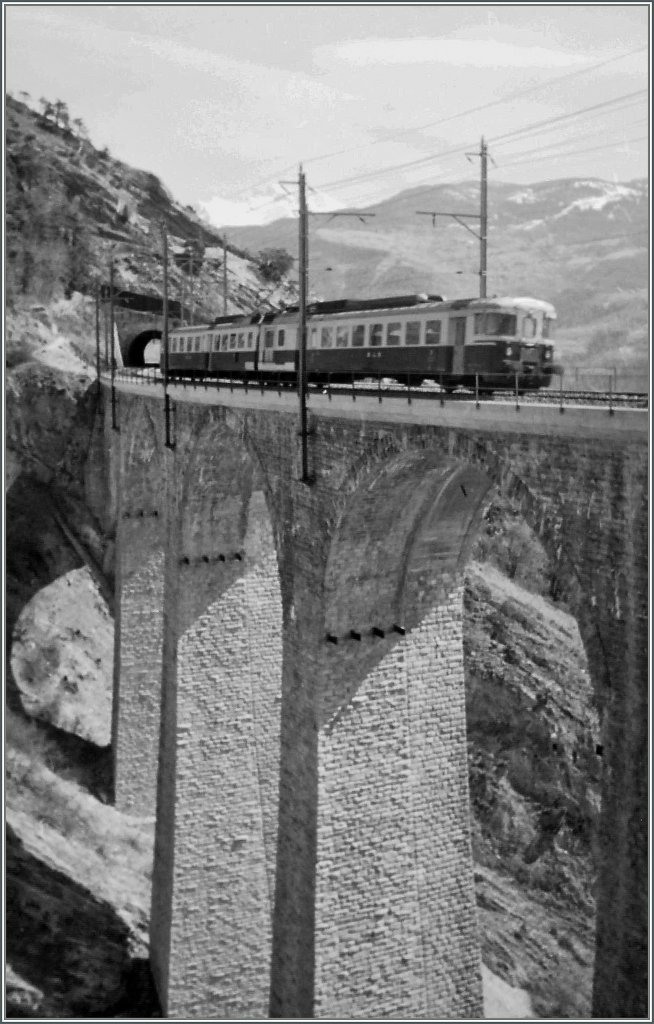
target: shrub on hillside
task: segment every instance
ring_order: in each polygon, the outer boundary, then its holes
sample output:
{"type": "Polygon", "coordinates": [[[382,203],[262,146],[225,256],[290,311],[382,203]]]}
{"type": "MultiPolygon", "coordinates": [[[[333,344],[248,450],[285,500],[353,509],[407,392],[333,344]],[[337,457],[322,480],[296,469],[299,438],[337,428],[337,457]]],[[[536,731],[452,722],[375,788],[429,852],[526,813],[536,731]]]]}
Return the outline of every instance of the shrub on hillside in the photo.
{"type": "Polygon", "coordinates": [[[535,593],[552,595],[547,555],[540,542],[523,518],[518,508],[506,499],[498,498],[488,509],[484,518],[481,534],[477,542],[474,557],[480,561],[489,561],[511,579],[535,593]]]}
{"type": "Polygon", "coordinates": [[[286,250],[278,248],[264,249],[257,255],[257,262],[261,276],[264,281],[272,283],[279,283],[285,276],[293,265],[294,259],[286,250]]]}

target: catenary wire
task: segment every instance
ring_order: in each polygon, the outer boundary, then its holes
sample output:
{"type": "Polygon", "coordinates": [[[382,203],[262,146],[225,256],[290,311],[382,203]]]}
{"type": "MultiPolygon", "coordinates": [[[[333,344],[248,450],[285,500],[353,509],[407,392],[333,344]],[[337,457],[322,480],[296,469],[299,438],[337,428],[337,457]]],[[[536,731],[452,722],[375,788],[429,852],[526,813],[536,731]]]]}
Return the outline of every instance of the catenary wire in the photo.
{"type": "MultiPolygon", "coordinates": [[[[513,91],[496,100],[467,109],[440,119],[411,128],[412,131],[420,131],[447,123],[494,106],[500,105],[552,86],[566,80],[572,79],[647,50],[648,46],[642,46],[633,50],[606,59],[584,68],[555,77],[527,88],[513,91]]],[[[306,159],[303,164],[308,164],[358,151],[388,141],[405,133],[406,128],[385,138],[360,145],[306,159]]],[[[266,177],[232,194],[231,198],[237,198],[242,195],[246,195],[253,189],[269,183],[273,179],[283,174],[294,172],[297,165],[293,164],[277,170],[266,177]]]]}

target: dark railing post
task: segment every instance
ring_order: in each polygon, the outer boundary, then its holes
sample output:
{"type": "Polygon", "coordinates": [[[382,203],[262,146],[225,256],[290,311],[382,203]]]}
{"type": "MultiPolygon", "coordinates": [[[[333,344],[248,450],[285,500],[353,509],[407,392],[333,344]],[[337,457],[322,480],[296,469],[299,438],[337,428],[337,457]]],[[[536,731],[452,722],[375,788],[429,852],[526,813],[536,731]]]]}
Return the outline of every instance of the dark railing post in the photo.
{"type": "Polygon", "coordinates": [[[475,404],[477,409],[479,409],[479,375],[477,372],[475,375],[475,404]]]}
{"type": "Polygon", "coordinates": [[[352,387],[352,401],[356,401],[355,379],[355,375],[353,373],[352,375],[351,385],[352,387]]]}
{"type": "Polygon", "coordinates": [[[331,403],[332,400],[331,383],[331,372],[328,372],[327,379],[327,391],[328,399],[331,403]]]}
{"type": "Polygon", "coordinates": [[[378,402],[380,403],[382,402],[381,381],[381,372],[378,372],[378,402]]]}
{"type": "Polygon", "coordinates": [[[520,408],[519,401],[519,374],[520,373],[516,372],[515,377],[515,406],[517,412],[520,408]]]}
{"type": "Polygon", "coordinates": [[[441,374],[439,375],[440,391],[440,405],[443,406],[445,405],[445,392],[443,384],[443,375],[441,374]]]}
{"type": "Polygon", "coordinates": [[[411,374],[407,374],[407,396],[408,404],[412,404],[411,385],[411,374]]]}

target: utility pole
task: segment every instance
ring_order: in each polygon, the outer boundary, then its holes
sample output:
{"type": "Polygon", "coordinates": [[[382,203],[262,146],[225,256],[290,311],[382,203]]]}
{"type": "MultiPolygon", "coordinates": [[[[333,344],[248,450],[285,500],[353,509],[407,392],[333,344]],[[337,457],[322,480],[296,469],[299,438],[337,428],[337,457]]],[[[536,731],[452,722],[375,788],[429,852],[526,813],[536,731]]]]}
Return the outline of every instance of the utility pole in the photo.
{"type": "Polygon", "coordinates": [[[487,172],[488,150],[485,140],[482,136],[479,154],[465,154],[469,158],[473,156],[480,156],[481,162],[480,214],[475,214],[454,212],[450,211],[415,211],[419,215],[426,215],[432,217],[432,224],[435,228],[435,220],[437,216],[447,216],[452,218],[472,234],[480,242],[479,273],[479,295],[484,299],[487,295],[487,252],[488,220],[487,209],[488,205],[487,186],[487,172]],[[480,229],[479,234],[464,222],[471,219],[480,221],[480,229]]]}
{"type": "Polygon", "coordinates": [[[223,315],[227,315],[227,301],[228,297],[227,284],[227,241],[226,236],[223,236],[223,273],[222,277],[223,297],[223,315]]]}
{"type": "Polygon", "coordinates": [[[308,218],[306,200],[306,182],[305,175],[300,164],[299,171],[299,316],[298,361],[298,391],[300,406],[300,424],[302,459],[302,482],[309,483],[307,441],[307,411],[306,407],[307,391],[307,297],[308,271],[308,218]]]}
{"type": "Polygon", "coordinates": [[[187,264],[189,272],[189,287],[190,291],[189,312],[189,316],[190,324],[193,325],[194,319],[194,289],[193,268],[194,264],[193,257],[193,251],[191,247],[189,254],[187,264]]]}
{"type": "Polygon", "coordinates": [[[487,145],[482,135],[480,148],[481,174],[480,219],[480,297],[485,298],[487,294],[487,235],[488,229],[487,206],[487,145]]]}
{"type": "Polygon", "coordinates": [[[112,404],[112,429],[118,430],[116,411],[116,399],[115,376],[116,369],[115,348],[114,311],[114,258],[112,253],[110,260],[110,298],[109,321],[111,356],[111,382],[112,404]]]}
{"type": "Polygon", "coordinates": [[[95,297],[95,325],[96,347],[96,372],[98,383],[98,388],[100,388],[101,365],[100,348],[100,279],[96,280],[95,297]]]}
{"type": "Polygon", "coordinates": [[[168,237],[165,223],[163,220],[161,225],[162,233],[163,265],[163,321],[162,344],[162,358],[165,422],[165,447],[174,448],[171,438],[170,419],[171,421],[170,398],[168,391],[169,361],[169,325],[168,302],[168,237]]]}
{"type": "MultiPolygon", "coordinates": [[[[307,309],[308,287],[308,228],[310,212],[307,207],[306,196],[306,177],[300,164],[298,181],[299,189],[299,245],[298,250],[299,296],[298,355],[297,375],[298,381],[298,393],[300,405],[300,433],[302,445],[302,482],[309,484],[313,482],[308,470],[308,461],[307,440],[308,436],[306,403],[308,387],[307,374],[307,309]]],[[[331,219],[341,216],[356,216],[363,224],[367,218],[374,217],[375,213],[364,213],[345,211],[333,211],[335,212],[310,214],[316,216],[325,216],[331,219]]],[[[288,181],[280,182],[282,187],[297,183],[288,181]]]]}

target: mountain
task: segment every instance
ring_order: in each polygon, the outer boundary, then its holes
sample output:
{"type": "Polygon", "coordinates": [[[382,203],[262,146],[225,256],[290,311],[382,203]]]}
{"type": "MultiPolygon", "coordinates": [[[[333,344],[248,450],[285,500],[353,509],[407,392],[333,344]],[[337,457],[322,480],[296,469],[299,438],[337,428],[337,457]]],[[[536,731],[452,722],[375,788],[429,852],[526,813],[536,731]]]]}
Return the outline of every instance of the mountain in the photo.
{"type": "MultiPolygon", "coordinates": [[[[488,294],[531,295],[552,301],[559,312],[558,345],[560,359],[567,367],[614,367],[635,373],[648,369],[649,200],[646,180],[618,184],[596,179],[561,179],[524,186],[491,181],[488,199],[488,294]]],[[[355,215],[330,219],[324,214],[309,221],[309,290],[320,298],[357,297],[429,292],[452,298],[478,293],[479,242],[453,218],[440,216],[434,221],[416,211],[479,212],[479,185],[470,182],[408,189],[374,206],[354,212],[376,214],[362,223],[355,215]]],[[[237,244],[252,251],[276,245],[297,253],[298,222],[288,217],[261,227],[228,227],[224,229],[237,244]]],[[[470,228],[478,231],[478,223],[470,221],[470,228]]]]}

